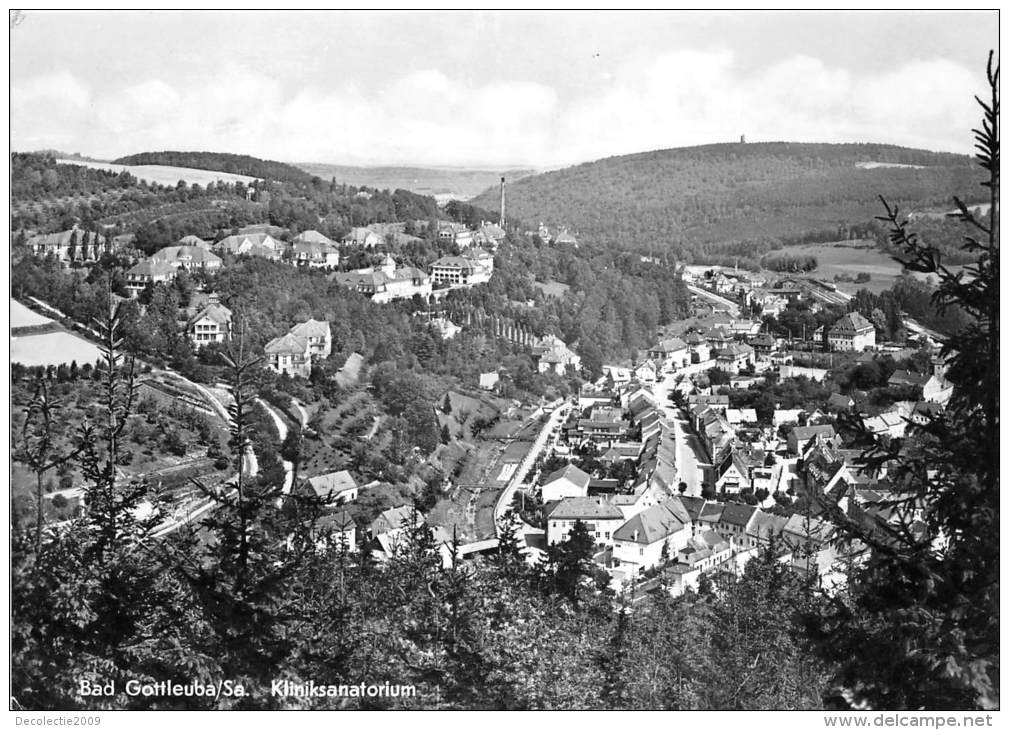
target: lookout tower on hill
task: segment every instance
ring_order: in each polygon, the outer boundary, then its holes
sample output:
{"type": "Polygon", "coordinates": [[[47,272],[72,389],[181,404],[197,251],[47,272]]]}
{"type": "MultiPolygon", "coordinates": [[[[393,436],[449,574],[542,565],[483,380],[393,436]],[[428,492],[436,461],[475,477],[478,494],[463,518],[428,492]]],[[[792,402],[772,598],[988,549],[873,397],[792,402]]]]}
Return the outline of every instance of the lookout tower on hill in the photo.
{"type": "Polygon", "coordinates": [[[746,142],[745,134],[743,135],[741,135],[740,138],[739,143],[741,144],[745,144],[746,142]]]}

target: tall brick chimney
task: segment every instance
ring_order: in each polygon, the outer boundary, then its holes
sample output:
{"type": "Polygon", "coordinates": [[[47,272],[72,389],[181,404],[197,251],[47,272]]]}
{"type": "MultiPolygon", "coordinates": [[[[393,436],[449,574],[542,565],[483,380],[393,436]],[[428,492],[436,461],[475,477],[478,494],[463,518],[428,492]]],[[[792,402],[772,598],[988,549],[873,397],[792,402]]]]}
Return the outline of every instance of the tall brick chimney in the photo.
{"type": "Polygon", "coordinates": [[[503,229],[505,225],[505,187],[506,183],[503,175],[500,182],[500,205],[499,226],[503,229]]]}

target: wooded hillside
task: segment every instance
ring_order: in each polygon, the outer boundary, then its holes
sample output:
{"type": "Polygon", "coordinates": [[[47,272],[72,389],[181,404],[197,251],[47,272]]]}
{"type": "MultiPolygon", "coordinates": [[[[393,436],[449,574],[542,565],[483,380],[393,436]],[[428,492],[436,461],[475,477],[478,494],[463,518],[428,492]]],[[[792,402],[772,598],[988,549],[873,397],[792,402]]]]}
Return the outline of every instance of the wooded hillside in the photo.
{"type": "Polygon", "coordinates": [[[134,154],[114,160],[115,164],[136,165],[162,165],[212,170],[256,177],[275,181],[301,183],[311,183],[313,176],[295,166],[280,162],[260,159],[252,156],[215,152],[161,151],[134,154]]]}
{"type": "MultiPolygon", "coordinates": [[[[870,233],[867,229],[878,212],[878,194],[913,209],[950,204],[948,190],[971,190],[974,176],[966,156],[873,144],[758,143],[754,144],[724,144],[664,150],[610,158],[525,178],[508,187],[508,211],[526,221],[544,221],[553,228],[566,225],[585,244],[669,255],[685,262],[721,256],[755,256],[782,245],[829,240],[870,233]]],[[[499,192],[493,187],[473,200],[474,204],[493,209],[499,192]]]]}

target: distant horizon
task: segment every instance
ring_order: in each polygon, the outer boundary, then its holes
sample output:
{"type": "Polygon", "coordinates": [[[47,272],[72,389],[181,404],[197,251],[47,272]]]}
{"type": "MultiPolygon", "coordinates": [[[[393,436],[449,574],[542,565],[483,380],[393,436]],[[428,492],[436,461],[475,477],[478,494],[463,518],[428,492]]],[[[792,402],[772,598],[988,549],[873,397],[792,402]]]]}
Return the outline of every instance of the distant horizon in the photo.
{"type": "Polygon", "coordinates": [[[290,160],[266,158],[249,152],[234,152],[222,150],[198,149],[145,149],[105,159],[83,153],[47,148],[24,150],[12,149],[13,153],[28,154],[40,154],[46,152],[54,152],[65,158],[76,158],[117,165],[116,160],[136,155],[166,152],[218,154],[229,154],[253,157],[261,160],[286,164],[296,167],[303,165],[313,165],[367,169],[414,169],[456,171],[509,172],[532,170],[535,175],[620,157],[626,157],[670,150],[691,149],[724,145],[798,144],[803,145],[877,145],[938,154],[950,154],[973,158],[974,153],[951,150],[931,149],[876,141],[856,142],[836,142],[785,140],[748,140],[744,142],[734,141],[702,143],[690,145],[646,149],[573,162],[568,164],[537,167],[531,165],[478,163],[470,164],[426,164],[407,162],[379,163],[375,164],[338,162],[310,160],[290,160]]]}

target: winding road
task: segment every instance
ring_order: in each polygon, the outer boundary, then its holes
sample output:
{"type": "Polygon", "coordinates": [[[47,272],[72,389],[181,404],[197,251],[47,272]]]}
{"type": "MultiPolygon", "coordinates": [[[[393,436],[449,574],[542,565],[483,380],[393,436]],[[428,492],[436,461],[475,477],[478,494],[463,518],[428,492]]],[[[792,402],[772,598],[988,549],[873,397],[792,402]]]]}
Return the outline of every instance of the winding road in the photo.
{"type": "MultiPolygon", "coordinates": [[[[258,404],[271,416],[278,433],[278,443],[282,445],[288,434],[288,429],[287,425],[280,414],[264,400],[258,397],[254,400],[258,404]]],[[[293,484],[293,462],[286,460],[282,460],[282,464],[285,472],[285,478],[282,491],[285,495],[290,494],[293,484]]]]}

